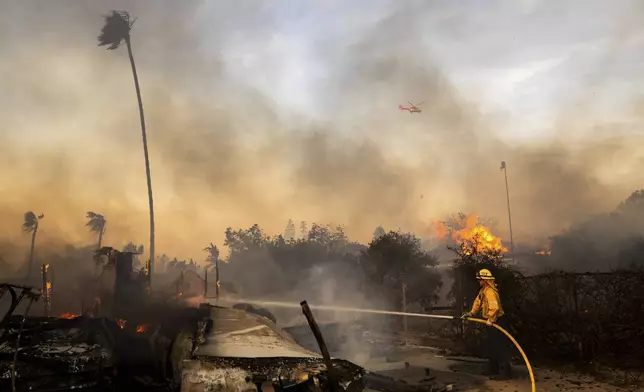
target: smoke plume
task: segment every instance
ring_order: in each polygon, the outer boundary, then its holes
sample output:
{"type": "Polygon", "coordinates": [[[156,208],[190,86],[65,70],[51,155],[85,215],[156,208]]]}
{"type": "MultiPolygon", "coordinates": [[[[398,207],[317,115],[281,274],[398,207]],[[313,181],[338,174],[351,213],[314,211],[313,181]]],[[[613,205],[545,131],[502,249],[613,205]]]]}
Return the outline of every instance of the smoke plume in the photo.
{"type": "Polygon", "coordinates": [[[639,101],[623,107],[628,123],[601,119],[573,105],[561,109],[549,139],[517,144],[506,143],[495,129],[505,121],[481,111],[476,97],[458,89],[419,31],[432,9],[427,5],[392,3],[349,35],[309,43],[307,53],[316,69],[303,69],[319,81],[306,98],[315,108],[312,112],[276,99],[280,92],[263,90],[257,83],[278,78],[300,80],[288,56],[303,48],[282,42],[273,5],[253,2],[215,3],[202,1],[138,3],[115,1],[67,2],[6,1],[0,19],[0,86],[0,238],[25,250],[29,239],[19,230],[25,210],[45,213],[37,241],[91,244],[96,240],[83,224],[86,211],[95,211],[107,217],[106,245],[121,246],[127,242],[147,243],[147,197],[136,100],[127,54],[122,47],[113,52],[97,47],[96,38],[103,23],[101,16],[113,9],[126,9],[137,18],[132,34],[147,122],[156,212],[158,253],[205,259],[202,248],[210,242],[221,244],[226,226],[247,227],[256,222],[271,233],[281,232],[287,219],[344,224],[351,239],[368,240],[377,225],[425,233],[431,221],[457,211],[475,212],[499,222],[504,231],[507,214],[501,160],[507,161],[516,242],[538,241],[591,214],[611,209],[642,182],[642,136],[629,132],[642,124],[634,109],[639,101]],[[409,100],[425,102],[422,114],[401,113],[396,106],[409,100]]]}

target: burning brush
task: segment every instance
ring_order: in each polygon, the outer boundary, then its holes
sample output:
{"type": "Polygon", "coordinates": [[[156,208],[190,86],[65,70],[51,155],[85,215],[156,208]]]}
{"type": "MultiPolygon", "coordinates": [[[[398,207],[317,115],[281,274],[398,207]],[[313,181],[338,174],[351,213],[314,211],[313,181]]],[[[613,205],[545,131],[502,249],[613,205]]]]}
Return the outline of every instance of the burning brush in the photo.
{"type": "Polygon", "coordinates": [[[434,224],[435,235],[441,240],[451,240],[457,243],[463,250],[464,254],[468,255],[479,254],[505,254],[508,250],[503,244],[501,238],[495,236],[492,232],[480,219],[476,214],[471,215],[461,215],[455,220],[448,222],[440,221],[434,224]]]}

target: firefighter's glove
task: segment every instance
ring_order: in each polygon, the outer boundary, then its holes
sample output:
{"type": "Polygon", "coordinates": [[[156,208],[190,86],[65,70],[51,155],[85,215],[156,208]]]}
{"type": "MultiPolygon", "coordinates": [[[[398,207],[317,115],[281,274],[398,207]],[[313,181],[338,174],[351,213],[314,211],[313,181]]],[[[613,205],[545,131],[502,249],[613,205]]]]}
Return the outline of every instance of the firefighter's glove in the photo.
{"type": "Polygon", "coordinates": [[[493,324],[493,322],[489,319],[487,319],[486,324],[486,325],[491,327],[493,324]]]}
{"type": "Polygon", "coordinates": [[[461,319],[465,319],[470,317],[472,316],[471,312],[466,312],[462,314],[461,319]]]}

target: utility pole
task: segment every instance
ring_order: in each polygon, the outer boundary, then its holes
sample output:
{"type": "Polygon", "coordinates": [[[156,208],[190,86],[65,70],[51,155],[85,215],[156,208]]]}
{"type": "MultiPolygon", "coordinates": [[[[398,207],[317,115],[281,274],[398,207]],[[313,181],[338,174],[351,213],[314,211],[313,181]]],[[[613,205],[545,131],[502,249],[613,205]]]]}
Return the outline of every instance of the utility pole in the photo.
{"type": "Polygon", "coordinates": [[[510,243],[512,264],[516,264],[515,259],[514,248],[513,235],[512,224],[511,213],[509,193],[508,181],[507,172],[507,166],[505,161],[502,161],[500,168],[504,172],[506,192],[507,204],[509,224],[510,243]]]}
{"type": "MultiPolygon", "coordinates": [[[[407,287],[405,283],[403,281],[402,286],[402,312],[405,313],[407,312],[407,308],[406,291],[407,287]]],[[[407,316],[403,315],[403,336],[404,344],[407,345],[407,331],[408,333],[407,316]]]]}
{"type": "Polygon", "coordinates": [[[218,256],[215,260],[215,274],[216,284],[215,293],[216,301],[216,305],[219,305],[220,287],[219,267],[219,261],[218,256]]]}

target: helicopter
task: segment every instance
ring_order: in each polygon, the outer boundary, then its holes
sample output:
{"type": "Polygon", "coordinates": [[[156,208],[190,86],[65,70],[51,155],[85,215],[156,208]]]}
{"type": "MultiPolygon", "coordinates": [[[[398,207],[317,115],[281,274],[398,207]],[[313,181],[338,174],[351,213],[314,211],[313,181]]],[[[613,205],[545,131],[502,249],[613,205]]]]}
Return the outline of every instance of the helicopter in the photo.
{"type": "Polygon", "coordinates": [[[405,107],[401,105],[399,105],[399,109],[403,111],[408,111],[411,113],[416,113],[414,112],[420,113],[423,111],[418,107],[424,102],[422,102],[418,104],[414,104],[408,101],[408,102],[410,105],[409,107],[405,107]]]}

